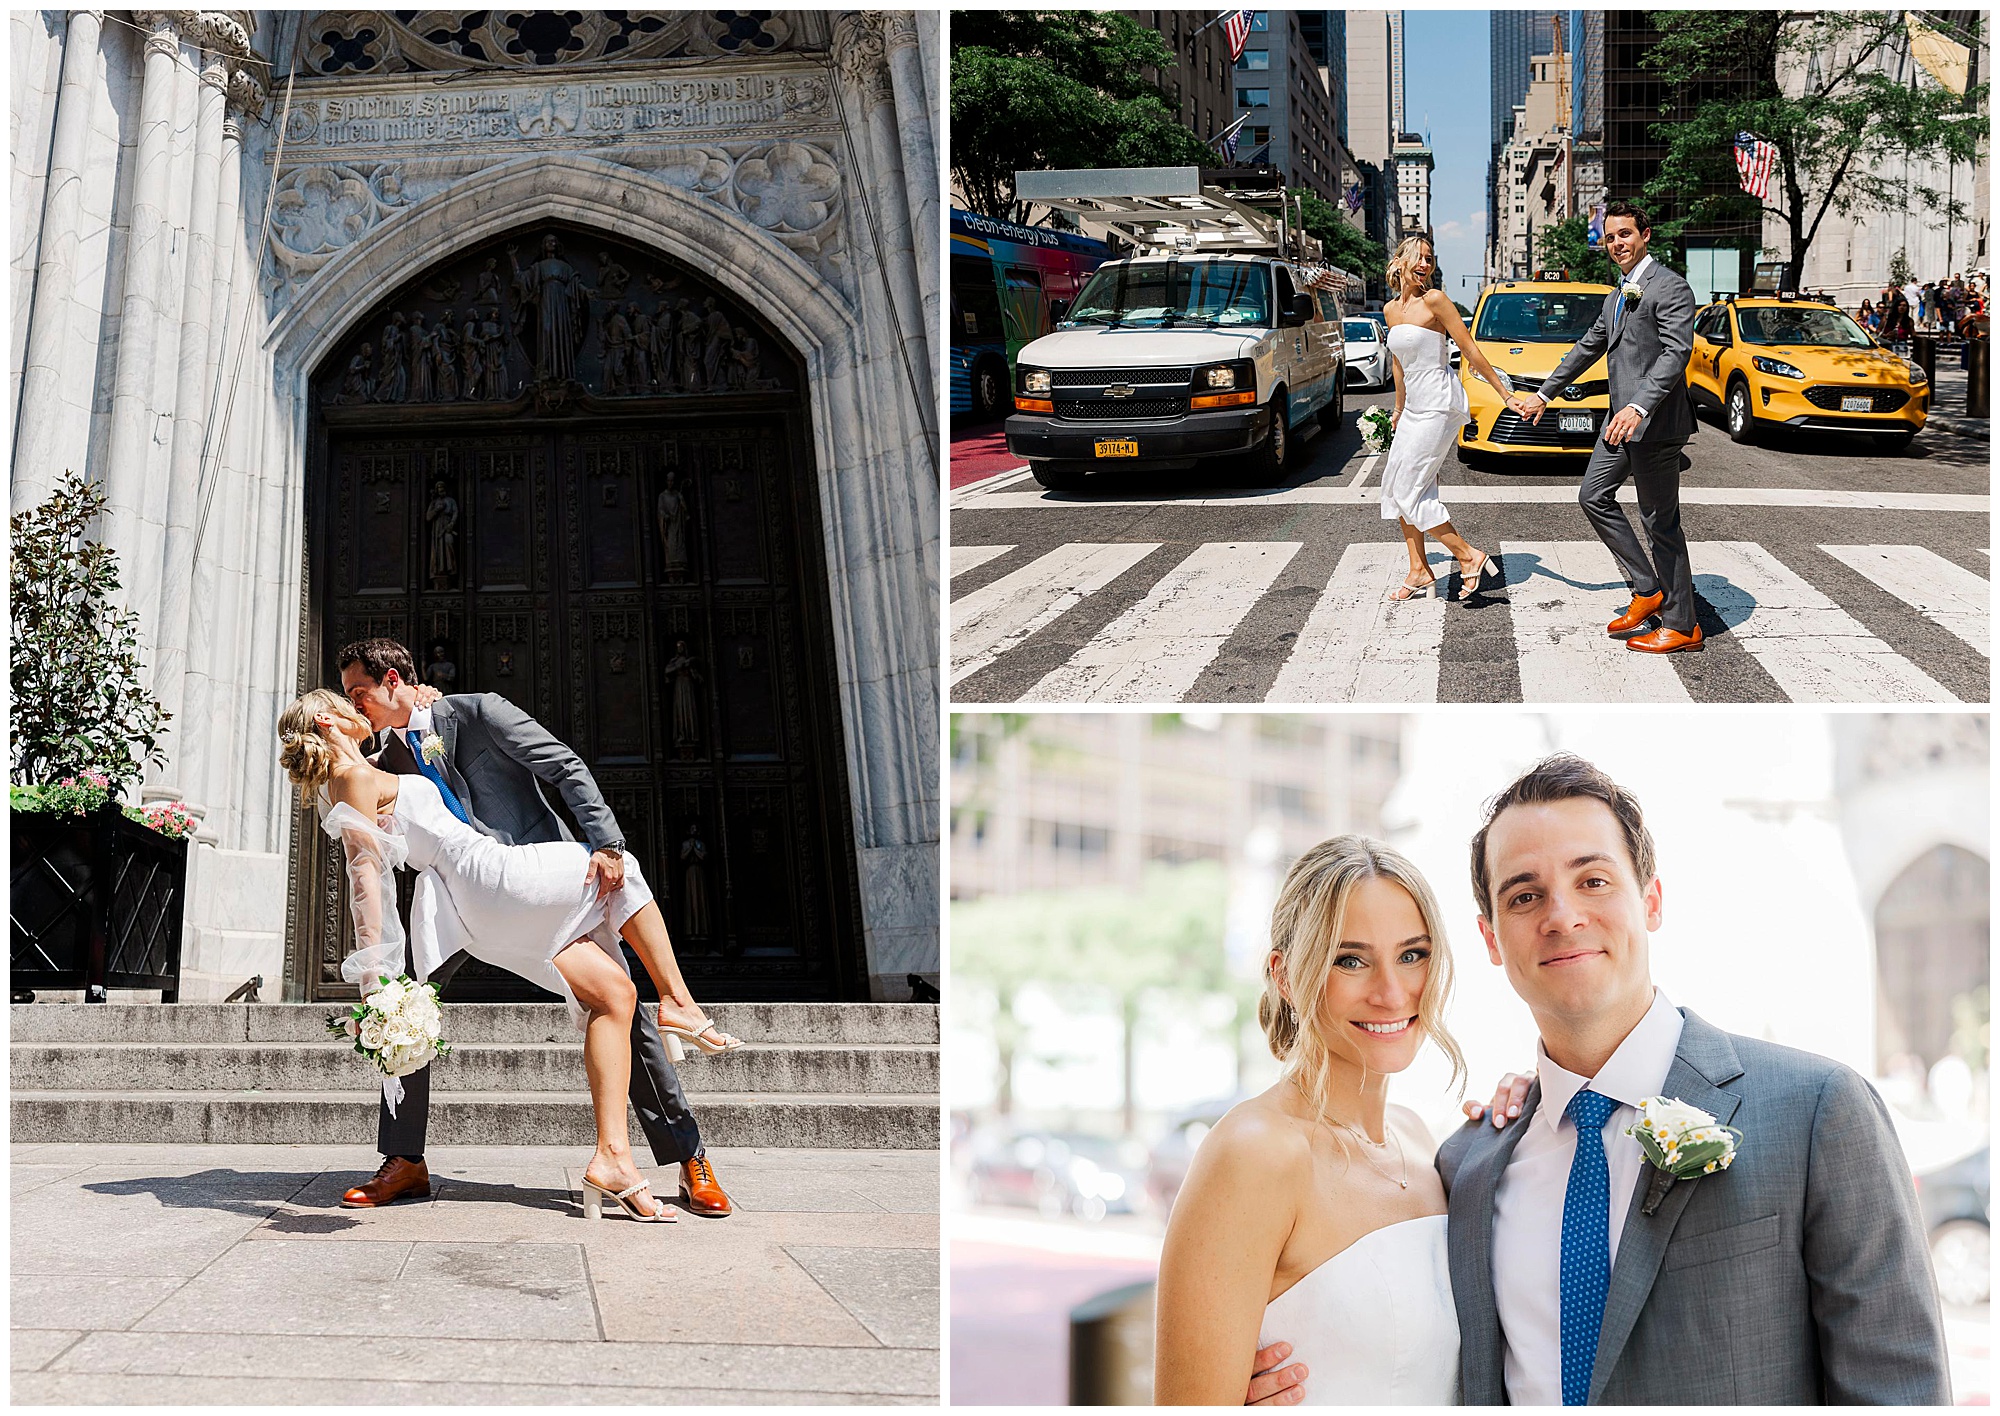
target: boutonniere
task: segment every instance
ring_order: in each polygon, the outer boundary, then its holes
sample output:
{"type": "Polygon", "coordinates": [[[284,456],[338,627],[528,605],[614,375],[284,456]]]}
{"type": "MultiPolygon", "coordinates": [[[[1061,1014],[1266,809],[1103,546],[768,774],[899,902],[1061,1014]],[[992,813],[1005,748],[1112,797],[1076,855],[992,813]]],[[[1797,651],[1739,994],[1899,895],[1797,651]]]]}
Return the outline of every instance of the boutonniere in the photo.
{"type": "Polygon", "coordinates": [[[421,740],[420,750],[424,761],[434,767],[440,767],[445,760],[446,750],[442,737],[433,729],[426,733],[421,740]]]}
{"type": "Polygon", "coordinates": [[[1658,1096],[1646,1099],[1639,1107],[1639,1118],[1623,1132],[1639,1141],[1643,1155],[1656,1169],[1642,1213],[1650,1217],[1676,1179],[1692,1178],[1726,1169],[1732,1164],[1743,1132],[1717,1123],[1716,1117],[1677,1099],[1658,1096]]]}
{"type": "Polygon", "coordinates": [[[1621,296],[1630,308],[1637,308],[1639,304],[1643,293],[1641,285],[1636,282],[1627,280],[1621,286],[1621,296]]]}

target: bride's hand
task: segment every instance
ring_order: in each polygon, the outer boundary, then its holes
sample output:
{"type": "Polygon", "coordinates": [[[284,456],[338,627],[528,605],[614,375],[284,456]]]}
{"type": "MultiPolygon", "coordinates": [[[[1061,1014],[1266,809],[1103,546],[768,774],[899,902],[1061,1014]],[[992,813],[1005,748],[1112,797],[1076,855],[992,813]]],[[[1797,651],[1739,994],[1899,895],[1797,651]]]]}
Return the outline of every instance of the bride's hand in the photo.
{"type": "Polygon", "coordinates": [[[1253,1364],[1253,1376],[1245,1397],[1244,1405],[1272,1405],[1297,1404],[1305,1398],[1303,1384],[1308,1374],[1307,1368],[1302,1364],[1280,1367],[1293,1352],[1291,1345],[1282,1341],[1257,1351],[1253,1364]]]}
{"type": "Polygon", "coordinates": [[[445,695],[433,685],[421,684],[415,687],[416,706],[420,708],[429,708],[445,695]]]}
{"type": "Polygon", "coordinates": [[[1477,1121],[1490,1112],[1493,1124],[1497,1130],[1519,1116],[1534,1077],[1532,1073],[1523,1075],[1508,1073],[1499,1081],[1490,1104],[1468,1099],[1464,1104],[1464,1111],[1469,1120],[1477,1121]]]}

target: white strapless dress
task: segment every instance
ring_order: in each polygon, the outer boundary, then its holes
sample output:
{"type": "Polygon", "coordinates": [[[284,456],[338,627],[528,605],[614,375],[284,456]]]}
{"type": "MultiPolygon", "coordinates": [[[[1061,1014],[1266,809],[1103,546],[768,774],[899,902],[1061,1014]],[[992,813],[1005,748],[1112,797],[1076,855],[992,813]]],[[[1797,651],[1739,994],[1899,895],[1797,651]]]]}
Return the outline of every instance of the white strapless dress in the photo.
{"type": "Polygon", "coordinates": [[[1282,1340],[1293,1347],[1291,1359],[1308,1367],[1303,1405],[1458,1405],[1460,1340],[1449,1276],[1445,1215],[1400,1222],[1371,1232],[1320,1265],[1266,1307],[1259,1338],[1260,1348],[1282,1340]]]}
{"type": "Polygon", "coordinates": [[[1385,519],[1406,521],[1426,532],[1451,520],[1438,492],[1437,474],[1467,417],[1469,404],[1458,375],[1451,370],[1448,359],[1449,338],[1441,331],[1411,324],[1400,324],[1388,330],[1388,346],[1403,370],[1404,404],[1382,474],[1381,515],[1385,519]]]}

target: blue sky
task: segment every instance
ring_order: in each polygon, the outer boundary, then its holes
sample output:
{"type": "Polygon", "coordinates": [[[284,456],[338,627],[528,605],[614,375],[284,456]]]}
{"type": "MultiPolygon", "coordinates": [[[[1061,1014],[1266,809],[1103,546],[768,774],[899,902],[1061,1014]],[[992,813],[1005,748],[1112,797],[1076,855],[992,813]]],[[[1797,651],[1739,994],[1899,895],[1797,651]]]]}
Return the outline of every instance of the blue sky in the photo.
{"type": "Polygon", "coordinates": [[[1428,128],[1436,166],[1433,174],[1432,215],[1439,264],[1450,296],[1470,308],[1482,270],[1485,241],[1486,169],[1490,156],[1489,12],[1485,10],[1405,10],[1405,120],[1414,132],[1428,128]]]}

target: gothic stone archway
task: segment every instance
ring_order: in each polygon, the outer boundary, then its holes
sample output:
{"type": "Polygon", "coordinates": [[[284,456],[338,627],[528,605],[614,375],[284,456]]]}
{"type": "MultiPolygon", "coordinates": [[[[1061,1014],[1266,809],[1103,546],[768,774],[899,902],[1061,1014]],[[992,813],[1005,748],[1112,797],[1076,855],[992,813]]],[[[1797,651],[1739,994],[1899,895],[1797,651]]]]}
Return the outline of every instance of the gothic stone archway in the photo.
{"type": "MultiPolygon", "coordinates": [[[[683,966],[701,996],[717,999],[864,999],[868,990],[815,473],[801,366],[788,347],[726,290],[671,259],[591,230],[548,221],[467,247],[396,291],[337,344],[313,376],[308,473],[309,661],[335,682],[333,655],[349,639],[384,634],[407,642],[427,675],[451,692],[499,692],[532,713],[585,758],[663,904],[683,966]]],[[[336,860],[316,833],[303,883],[312,896],[309,993],[337,997],[347,936],[336,860]]],[[[469,965],[452,984],[453,1000],[528,998],[536,991],[513,977],[469,965]]]]}
{"type": "Polygon", "coordinates": [[[1876,906],[1874,919],[1878,985],[1878,1067],[1885,1072],[1897,1056],[1916,1055],[1927,1069],[1951,1052],[1959,1021],[1954,1008],[1989,981],[1990,902],[1988,861],[1958,846],[1936,845],[1911,862],[1889,885],[1876,906]]]}

